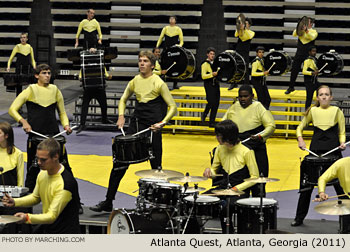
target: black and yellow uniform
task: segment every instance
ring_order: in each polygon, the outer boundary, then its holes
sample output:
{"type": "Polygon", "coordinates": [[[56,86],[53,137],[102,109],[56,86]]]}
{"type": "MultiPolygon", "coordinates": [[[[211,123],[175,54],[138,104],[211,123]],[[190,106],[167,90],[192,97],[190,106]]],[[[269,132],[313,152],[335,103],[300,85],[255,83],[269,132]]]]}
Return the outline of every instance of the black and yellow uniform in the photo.
{"type": "MultiPolygon", "coordinates": [[[[136,105],[127,133],[132,134],[147,128],[156,123],[163,122],[167,123],[177,111],[176,106],[167,86],[159,76],[152,74],[149,78],[144,78],[140,75],[135,76],[128,84],[119,102],[119,115],[124,115],[127,100],[135,93],[136,98],[136,105]]],[[[119,162],[113,164],[113,168],[110,175],[108,189],[106,199],[110,201],[114,200],[119,184],[125,173],[129,165],[118,163],[119,162]]],[[[153,132],[152,146],[154,157],[155,158],[150,160],[152,169],[156,169],[161,166],[162,160],[162,139],[161,132],[153,132]]],[[[150,131],[144,134],[150,135],[150,131]]]]}
{"type": "Polygon", "coordinates": [[[178,26],[172,26],[168,25],[163,28],[157,43],[156,47],[160,47],[163,41],[163,37],[164,39],[163,47],[164,49],[163,51],[172,46],[177,45],[181,46],[182,47],[184,43],[183,38],[183,34],[182,29],[178,26]]]}
{"type": "Polygon", "coordinates": [[[214,126],[217,112],[219,106],[220,100],[220,87],[219,83],[213,75],[212,64],[213,63],[208,60],[206,60],[202,63],[201,68],[201,76],[204,81],[204,86],[206,94],[206,99],[208,103],[207,103],[202,117],[204,120],[210,111],[209,127],[210,126],[214,126]]]}
{"type": "MultiPolygon", "coordinates": [[[[18,112],[24,103],[26,103],[28,114],[28,122],[31,126],[33,131],[46,135],[52,136],[59,133],[59,127],[56,118],[56,109],[58,110],[61,123],[63,127],[69,125],[69,121],[65,110],[63,97],[61,92],[56,85],[50,84],[46,86],[40,86],[37,84],[32,84],[27,88],[14,100],[9,109],[9,113],[18,123],[23,117],[18,112]]],[[[25,184],[31,191],[34,189],[37,175],[40,171],[39,167],[33,165],[34,163],[36,152],[36,148],[32,148],[32,139],[34,135],[30,133],[27,142],[27,174],[25,184]]],[[[67,152],[64,150],[63,156],[59,160],[64,163],[66,167],[70,169],[67,156],[67,152]]]]}
{"type": "Polygon", "coordinates": [[[258,101],[260,101],[265,108],[268,110],[271,102],[271,98],[266,84],[266,77],[264,73],[265,72],[264,61],[265,60],[258,58],[260,57],[257,57],[253,60],[252,65],[251,78],[251,82],[256,90],[258,101]]]}
{"type": "Polygon", "coordinates": [[[24,183],[24,164],[23,153],[18,148],[14,147],[12,154],[8,154],[7,149],[8,148],[4,148],[0,147],[0,167],[3,167],[4,169],[3,173],[5,185],[16,186],[23,187],[24,183]]]}
{"type": "MultiPolygon", "coordinates": [[[[33,49],[30,44],[26,44],[24,45],[20,43],[16,45],[13,49],[7,64],[7,67],[10,68],[12,62],[15,56],[16,56],[16,75],[19,76],[28,78],[29,79],[25,81],[30,81],[30,76],[32,76],[32,68],[36,68],[36,62],[35,62],[33,49]]],[[[16,96],[18,96],[22,91],[22,87],[19,82],[16,87],[16,96]]]]}
{"type": "Polygon", "coordinates": [[[315,57],[309,56],[304,62],[303,68],[302,72],[304,76],[304,81],[306,89],[306,94],[305,111],[311,106],[313,95],[320,85],[318,81],[316,76],[311,73],[315,72],[318,68],[317,67],[317,60],[315,57]]]}
{"type": "Polygon", "coordinates": [[[40,232],[52,234],[67,234],[80,233],[79,218],[79,199],[77,182],[70,172],[65,169],[62,164],[60,170],[54,175],[49,175],[46,171],[42,171],[38,174],[37,183],[32,194],[21,198],[14,199],[16,207],[27,207],[35,205],[41,202],[42,204],[42,214],[28,214],[28,219],[27,224],[42,224],[40,232]]]}
{"type": "Polygon", "coordinates": [[[158,60],[156,60],[155,66],[153,70],[153,73],[159,76],[163,75],[161,73],[161,70],[162,72],[161,66],[158,60]]]}
{"type": "MultiPolygon", "coordinates": [[[[309,149],[317,154],[322,154],[327,152],[345,142],[346,137],[345,134],[345,120],[343,112],[337,107],[333,106],[330,106],[326,109],[319,107],[311,107],[310,111],[303,119],[297,128],[296,133],[297,137],[302,136],[303,129],[308,126],[311,121],[313,123],[314,131],[309,149]]],[[[301,165],[300,178],[300,192],[296,214],[295,220],[301,222],[306,216],[308,212],[311,197],[314,186],[310,185],[304,183],[305,177],[305,172],[307,168],[304,160],[301,165]]],[[[342,194],[342,190],[337,182],[334,187],[338,195],[342,194]]],[[[340,158],[342,157],[341,151],[337,151],[332,153],[340,158]]]]}
{"type": "Polygon", "coordinates": [[[91,48],[97,48],[98,44],[97,36],[98,34],[99,39],[102,40],[102,35],[100,26],[99,22],[95,19],[90,20],[86,19],[85,19],[80,22],[77,32],[76,37],[76,39],[79,39],[80,33],[83,32],[84,36],[83,49],[87,50],[91,48]]]}
{"type": "MultiPolygon", "coordinates": [[[[222,120],[231,120],[237,124],[239,132],[239,139],[244,140],[251,136],[263,131],[264,131],[261,135],[262,139],[260,140],[262,141],[250,140],[243,144],[248,146],[254,150],[255,157],[259,170],[259,175],[262,173],[264,177],[268,177],[269,166],[267,153],[266,146],[266,141],[273,133],[275,129],[275,123],[272,115],[270,111],[265,109],[261,103],[257,101],[253,101],[252,104],[245,108],[242,107],[239,102],[235,102],[227,111],[222,120]]],[[[254,197],[260,197],[259,187],[255,186],[256,187],[251,188],[254,197]]]]}
{"type": "Polygon", "coordinates": [[[297,50],[292,64],[291,75],[290,80],[289,89],[294,89],[296,79],[301,68],[301,65],[308,56],[309,55],[308,53],[309,47],[315,44],[315,39],[317,38],[318,34],[316,30],[314,29],[308,29],[308,33],[304,32],[302,36],[298,36],[297,33],[295,29],[293,32],[293,36],[298,38],[297,50]]]}
{"type": "Polygon", "coordinates": [[[249,84],[249,76],[248,72],[249,66],[249,61],[250,63],[249,56],[251,40],[255,37],[255,32],[250,30],[251,29],[244,29],[242,33],[239,33],[236,29],[235,33],[235,37],[238,37],[238,40],[236,46],[236,52],[240,54],[243,58],[245,62],[246,68],[247,70],[244,77],[244,82],[245,84],[249,84]]]}

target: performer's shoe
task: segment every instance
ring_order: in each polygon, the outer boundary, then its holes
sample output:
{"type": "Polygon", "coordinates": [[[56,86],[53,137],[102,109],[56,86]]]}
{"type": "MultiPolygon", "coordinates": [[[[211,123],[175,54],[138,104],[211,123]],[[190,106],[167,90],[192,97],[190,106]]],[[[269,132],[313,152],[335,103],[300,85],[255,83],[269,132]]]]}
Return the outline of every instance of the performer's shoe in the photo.
{"type": "Polygon", "coordinates": [[[291,223],[291,227],[292,226],[294,227],[299,226],[303,224],[303,220],[297,219],[296,219],[291,223]]]}
{"type": "Polygon", "coordinates": [[[204,123],[205,123],[206,115],[203,113],[202,112],[201,118],[201,122],[204,123]]]}
{"type": "Polygon", "coordinates": [[[94,206],[89,208],[91,210],[97,212],[103,212],[101,211],[111,212],[113,207],[112,202],[112,201],[105,200],[107,201],[102,201],[98,203],[98,204],[94,206]]]}
{"type": "Polygon", "coordinates": [[[295,91],[295,89],[293,88],[288,88],[285,92],[285,94],[289,94],[295,91]]]}
{"type": "Polygon", "coordinates": [[[82,205],[84,204],[80,203],[79,206],[79,215],[83,214],[84,211],[82,205]]]}
{"type": "Polygon", "coordinates": [[[237,87],[238,85],[235,83],[233,83],[229,86],[228,90],[231,90],[237,87]]]}
{"type": "Polygon", "coordinates": [[[180,89],[179,88],[177,84],[175,86],[174,84],[172,90],[176,89],[180,89]]]}
{"type": "Polygon", "coordinates": [[[215,122],[209,122],[209,127],[211,128],[215,128],[216,124],[215,122]]]}
{"type": "Polygon", "coordinates": [[[76,131],[76,134],[78,134],[82,132],[82,131],[86,129],[86,126],[84,125],[80,125],[76,131]]]}

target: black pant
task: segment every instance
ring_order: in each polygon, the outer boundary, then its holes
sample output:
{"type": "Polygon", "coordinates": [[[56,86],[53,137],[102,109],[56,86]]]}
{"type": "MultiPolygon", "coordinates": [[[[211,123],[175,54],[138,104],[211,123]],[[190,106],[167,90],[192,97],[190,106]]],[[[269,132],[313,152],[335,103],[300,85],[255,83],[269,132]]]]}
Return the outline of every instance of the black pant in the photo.
{"type": "Polygon", "coordinates": [[[204,82],[204,86],[206,94],[206,99],[208,103],[207,104],[205,108],[203,117],[206,117],[210,110],[210,118],[209,122],[212,124],[215,123],[216,116],[220,101],[220,86],[217,84],[213,85],[212,83],[208,82],[204,82]]]}
{"type": "Polygon", "coordinates": [[[304,77],[304,81],[306,89],[306,98],[305,107],[305,111],[311,106],[313,95],[314,93],[320,85],[315,76],[309,76],[305,75],[304,77]]]}
{"type": "Polygon", "coordinates": [[[104,89],[102,88],[88,88],[84,89],[82,106],[80,122],[81,125],[85,125],[89,106],[91,99],[96,98],[99,103],[101,107],[102,121],[103,123],[107,122],[107,102],[106,93],[104,89]]]}
{"type": "MultiPolygon", "coordinates": [[[[125,174],[130,164],[126,164],[115,162],[111,171],[110,175],[108,188],[106,196],[106,200],[114,200],[121,180],[125,174]]],[[[161,166],[162,160],[162,136],[160,131],[156,132],[153,132],[152,143],[151,147],[152,147],[154,158],[150,160],[151,165],[152,169],[157,169],[161,166]]],[[[146,125],[141,122],[137,123],[136,118],[133,118],[128,129],[127,134],[132,134],[147,128],[151,125],[146,125]],[[137,129],[137,125],[138,123],[138,131],[137,129]]],[[[149,130],[146,134],[150,134],[149,130]]]]}
{"type": "Polygon", "coordinates": [[[300,72],[302,63],[303,63],[307,56],[300,55],[296,55],[293,60],[291,72],[290,82],[289,84],[289,88],[294,88],[295,84],[295,82],[299,73],[300,72]]]}
{"type": "MultiPolygon", "coordinates": [[[[267,153],[266,144],[263,144],[253,148],[257,165],[259,170],[259,176],[261,175],[264,177],[268,177],[269,164],[268,159],[267,153]]],[[[262,192],[264,198],[266,196],[266,192],[265,188],[266,184],[256,184],[254,186],[250,187],[250,191],[252,192],[252,196],[255,197],[260,197],[261,191],[262,188],[262,192]]]]}
{"type": "Polygon", "coordinates": [[[257,94],[258,101],[260,101],[264,107],[268,110],[271,102],[271,98],[269,94],[268,88],[266,84],[263,80],[262,77],[253,77],[252,76],[251,81],[257,94]]]}

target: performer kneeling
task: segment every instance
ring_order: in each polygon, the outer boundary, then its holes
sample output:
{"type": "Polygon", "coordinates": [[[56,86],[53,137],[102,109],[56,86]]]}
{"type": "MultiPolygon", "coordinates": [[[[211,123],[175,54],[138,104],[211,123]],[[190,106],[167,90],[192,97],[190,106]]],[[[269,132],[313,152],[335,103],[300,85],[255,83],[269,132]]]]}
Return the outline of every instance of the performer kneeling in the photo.
{"type": "MultiPolygon", "coordinates": [[[[238,139],[238,128],[236,124],[230,120],[223,120],[215,126],[215,131],[216,137],[220,145],[216,149],[212,166],[213,167],[205,169],[203,176],[207,177],[211,177],[219,172],[220,167],[222,167],[224,175],[228,176],[229,186],[226,178],[218,187],[214,188],[206,193],[210,192],[214,189],[225,189],[229,187],[237,191],[243,191],[256,184],[255,183],[249,182],[245,182],[244,179],[251,178],[257,178],[259,173],[254,154],[254,151],[243,145],[238,139]]],[[[234,202],[240,198],[237,196],[231,197],[230,204],[230,233],[233,233],[233,227],[231,218],[234,210],[234,202]]],[[[223,234],[226,231],[224,218],[227,214],[224,206],[220,217],[223,234]]],[[[246,193],[240,197],[249,197],[249,192],[245,191],[246,193]]]]}

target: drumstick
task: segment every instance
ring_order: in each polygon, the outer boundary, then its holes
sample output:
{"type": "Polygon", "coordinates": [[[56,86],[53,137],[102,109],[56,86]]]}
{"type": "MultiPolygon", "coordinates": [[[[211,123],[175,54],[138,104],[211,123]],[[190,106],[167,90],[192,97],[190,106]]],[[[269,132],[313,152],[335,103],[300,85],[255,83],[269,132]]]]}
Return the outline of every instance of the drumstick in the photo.
{"type": "Polygon", "coordinates": [[[326,64],[318,71],[321,72],[324,68],[325,67],[329,64],[328,63],[324,63],[326,64]]]}
{"type": "Polygon", "coordinates": [[[32,130],[29,132],[45,138],[49,138],[49,137],[39,133],[32,130]]]}
{"type": "Polygon", "coordinates": [[[177,63],[175,62],[167,69],[166,70],[166,71],[170,71],[168,70],[170,69],[177,63]]]}
{"type": "MultiPolygon", "coordinates": [[[[346,196],[349,194],[340,194],[342,195],[337,195],[328,197],[327,200],[330,199],[336,198],[339,197],[346,196]]],[[[317,202],[319,201],[312,200],[312,202],[317,202]]]]}
{"type": "MultiPolygon", "coordinates": [[[[244,143],[250,140],[251,138],[252,137],[248,137],[248,138],[240,142],[243,143],[244,143]]],[[[254,135],[255,136],[257,136],[265,132],[265,130],[262,131],[254,135]]]]}
{"type": "Polygon", "coordinates": [[[211,177],[220,177],[225,175],[222,174],[214,174],[216,175],[211,175],[211,177]]]}
{"type": "MultiPolygon", "coordinates": [[[[339,146],[321,155],[321,157],[325,156],[339,149],[339,146]]],[[[345,146],[349,144],[350,142],[350,141],[349,141],[345,143],[345,146]]]]}
{"type": "Polygon", "coordinates": [[[317,157],[321,157],[320,156],[310,150],[306,148],[303,149],[309,152],[309,153],[317,157]]]}
{"type": "Polygon", "coordinates": [[[274,61],[273,63],[269,69],[268,70],[269,72],[272,68],[276,63],[274,61]]]}
{"type": "MultiPolygon", "coordinates": [[[[53,138],[55,138],[67,132],[67,130],[65,130],[61,132],[52,137],[53,138]]],[[[76,125],[72,127],[71,130],[72,130],[78,127],[77,125],[76,125]]]]}
{"type": "Polygon", "coordinates": [[[220,67],[218,67],[216,72],[218,72],[220,69],[220,67]]]}
{"type": "Polygon", "coordinates": [[[135,136],[143,133],[148,131],[149,129],[150,131],[150,128],[146,128],[148,129],[145,129],[134,134],[131,136],[135,136]]]}
{"type": "Polygon", "coordinates": [[[121,132],[122,132],[123,136],[125,136],[125,132],[124,132],[123,128],[120,128],[121,132]]]}

